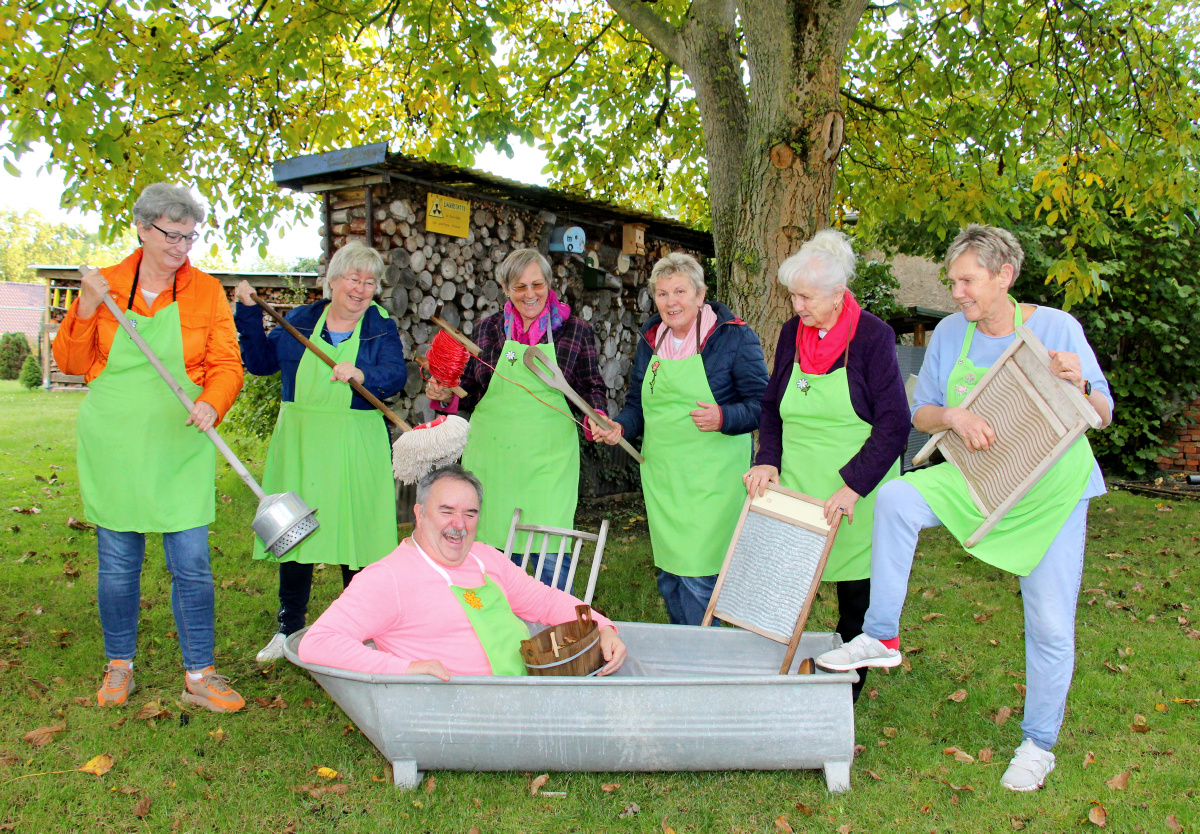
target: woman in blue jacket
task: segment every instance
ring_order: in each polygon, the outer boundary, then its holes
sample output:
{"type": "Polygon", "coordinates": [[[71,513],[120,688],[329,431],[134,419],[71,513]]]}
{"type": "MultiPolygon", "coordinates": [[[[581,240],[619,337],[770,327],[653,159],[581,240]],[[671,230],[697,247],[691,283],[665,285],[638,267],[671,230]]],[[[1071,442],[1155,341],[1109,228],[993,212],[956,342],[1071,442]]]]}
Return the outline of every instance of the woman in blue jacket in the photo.
{"type": "MultiPolygon", "coordinates": [[[[246,369],[257,376],[282,372],[282,405],[270,444],[262,484],[267,493],[295,491],[320,511],[320,527],[279,561],[279,594],[278,631],[256,657],[261,664],[282,657],[285,637],[304,627],[315,563],[341,564],[344,587],[358,570],[390,553],[398,544],[389,436],[382,415],[346,384],[353,378],[382,400],[397,394],[406,383],[407,371],[396,325],[373,298],[380,290],[384,265],[378,251],[352,242],[337,251],[329,263],[326,278],[330,298],[294,309],[286,319],[327,353],[337,363],[332,370],[280,327],[265,334],[263,317],[249,295],[254,291],[244,280],[235,290],[239,303],[235,319],[246,369]]],[[[260,541],[254,541],[254,559],[266,558],[260,541]]]]}
{"type": "Polygon", "coordinates": [[[691,255],[676,253],[658,260],[652,272],[649,286],[658,311],[642,329],[626,403],[609,432],[591,423],[593,437],[609,444],[643,435],[641,476],[658,582],[672,624],[700,625],[746,495],[740,479],[752,454],[751,432],[757,428],[768,375],[760,340],[753,330],[719,302],[707,300],[702,266],[691,255]]]}

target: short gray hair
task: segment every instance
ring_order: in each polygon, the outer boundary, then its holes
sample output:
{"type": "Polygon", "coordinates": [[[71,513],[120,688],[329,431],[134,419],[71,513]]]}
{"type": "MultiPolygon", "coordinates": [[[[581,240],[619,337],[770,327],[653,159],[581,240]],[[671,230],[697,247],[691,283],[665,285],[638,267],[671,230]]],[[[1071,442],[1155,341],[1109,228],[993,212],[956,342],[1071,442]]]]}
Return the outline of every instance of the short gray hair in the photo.
{"type": "Polygon", "coordinates": [[[481,506],[483,499],[483,490],[482,485],[478,478],[470,471],[457,464],[451,464],[431,471],[422,476],[418,482],[416,490],[416,503],[424,507],[435,484],[444,479],[449,479],[469,484],[473,487],[481,506]]]}
{"type": "Polygon", "coordinates": [[[993,276],[998,275],[1004,265],[1009,263],[1013,268],[1013,282],[1019,277],[1024,258],[1023,248],[1012,233],[1002,228],[978,224],[971,224],[950,244],[943,264],[947,272],[954,261],[967,252],[972,252],[980,264],[993,276]]]}
{"type": "Polygon", "coordinates": [[[828,295],[839,285],[848,286],[855,274],[857,259],[849,238],[843,233],[834,229],[825,229],[818,232],[795,253],[779,264],[777,275],[778,282],[791,291],[797,282],[802,281],[828,295]]]}
{"type": "Polygon", "coordinates": [[[529,265],[536,263],[539,267],[545,282],[549,285],[552,279],[550,261],[536,249],[530,248],[514,249],[495,270],[495,276],[507,294],[513,284],[525,271],[529,265]]]}
{"type": "Polygon", "coordinates": [[[374,294],[379,295],[382,289],[382,280],[385,268],[382,256],[374,249],[356,241],[352,241],[341,247],[331,258],[326,271],[325,280],[327,286],[331,282],[353,272],[364,272],[376,281],[374,294]]]}
{"type": "Polygon", "coordinates": [[[656,290],[657,281],[661,278],[667,278],[679,276],[687,278],[696,292],[700,293],[706,291],[706,286],[703,268],[694,256],[684,253],[671,253],[659,259],[654,265],[649,280],[649,288],[652,293],[656,290]]]}
{"type": "Polygon", "coordinates": [[[191,219],[198,223],[203,222],[207,214],[206,210],[192,195],[186,187],[164,182],[148,185],[141,193],[133,207],[133,215],[135,222],[143,226],[147,226],[164,217],[171,222],[180,222],[186,219],[191,219]]]}

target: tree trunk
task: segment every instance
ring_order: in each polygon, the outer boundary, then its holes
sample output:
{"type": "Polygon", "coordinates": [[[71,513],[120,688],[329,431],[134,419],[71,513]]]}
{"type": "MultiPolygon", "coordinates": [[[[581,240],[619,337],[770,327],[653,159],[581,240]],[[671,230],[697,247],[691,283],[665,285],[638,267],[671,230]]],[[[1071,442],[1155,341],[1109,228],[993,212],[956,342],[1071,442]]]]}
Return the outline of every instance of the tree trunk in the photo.
{"type": "Polygon", "coordinates": [[[694,0],[686,22],[677,29],[663,21],[650,6],[637,0],[608,0],[611,6],[686,72],[695,90],[704,131],[720,295],[758,332],[770,363],[782,323],[793,315],[786,291],[776,281],[777,266],[818,230],[828,225],[844,122],[840,106],[840,77],[846,48],[869,0],[694,0]],[[742,26],[749,79],[747,91],[732,36],[735,18],[742,26]]]}

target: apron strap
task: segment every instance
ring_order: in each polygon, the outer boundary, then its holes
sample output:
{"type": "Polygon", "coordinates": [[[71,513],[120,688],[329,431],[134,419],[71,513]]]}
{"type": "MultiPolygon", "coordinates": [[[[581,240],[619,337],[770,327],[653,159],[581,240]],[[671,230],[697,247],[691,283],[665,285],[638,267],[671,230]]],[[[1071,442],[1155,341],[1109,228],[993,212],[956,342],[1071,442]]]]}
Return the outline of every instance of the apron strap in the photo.
{"type": "MultiPolygon", "coordinates": [[[[139,284],[140,276],[140,260],[135,270],[135,276],[127,302],[126,312],[131,312],[132,304],[139,284]]],[[[177,302],[177,271],[173,274],[172,291],[172,300],[177,302]]]]}
{"type": "MultiPolygon", "coordinates": [[[[449,586],[453,587],[453,583],[447,571],[430,557],[425,552],[414,539],[410,540],[419,553],[435,571],[443,577],[449,586]]],[[[478,566],[486,581],[487,575],[486,568],[481,560],[472,553],[471,556],[478,565],[478,566]]]]}

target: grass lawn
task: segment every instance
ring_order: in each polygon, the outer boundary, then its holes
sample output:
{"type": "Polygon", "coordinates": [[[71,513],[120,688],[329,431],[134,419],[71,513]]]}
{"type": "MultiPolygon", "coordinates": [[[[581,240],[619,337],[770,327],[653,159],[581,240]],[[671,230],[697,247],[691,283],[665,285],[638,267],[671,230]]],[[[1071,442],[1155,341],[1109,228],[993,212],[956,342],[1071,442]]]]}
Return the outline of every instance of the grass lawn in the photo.
{"type": "MultiPolygon", "coordinates": [[[[104,662],[95,595],[95,533],[67,526],[69,518],[83,519],[75,468],[74,417],[81,395],[20,390],[15,383],[0,382],[0,831],[505,832],[1067,831],[1094,828],[1102,809],[1110,831],[1200,831],[1200,632],[1193,630],[1200,579],[1200,503],[1167,503],[1119,493],[1094,501],[1079,614],[1077,667],[1054,772],[1044,791],[1013,795],[998,784],[1020,734],[1024,660],[1020,600],[1015,578],[970,559],[940,530],[923,536],[903,624],[904,667],[871,677],[856,712],[858,755],[849,793],[829,795],[820,772],[620,774],[551,773],[544,788],[566,796],[530,796],[531,774],[436,772],[423,789],[407,793],[391,786],[386,762],[306,674],[284,662],[261,672],[252,658],[273,632],[276,582],[274,567],[249,560],[254,497],[222,462],[218,479],[218,517],[210,535],[217,592],[217,666],[249,701],[241,714],[219,715],[180,707],[182,674],[160,541],[148,542],[134,695],[128,708],[109,712],[92,706],[104,662]],[[100,753],[112,756],[112,768],[101,776],[75,771],[100,753]],[[45,745],[23,740],[33,729],[62,726],[45,745]],[[320,766],[339,772],[332,782],[313,771],[320,766]],[[973,761],[957,761],[949,747],[967,752],[973,761]]],[[[616,619],[663,621],[641,507],[606,507],[614,526],[595,603],[616,619]]],[[[318,572],[311,609],[321,612],[340,587],[339,571],[318,572]]],[[[829,630],[836,618],[829,594],[823,594],[808,627],[829,630]]],[[[232,440],[250,469],[261,470],[263,445],[232,440]]]]}

